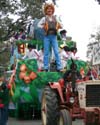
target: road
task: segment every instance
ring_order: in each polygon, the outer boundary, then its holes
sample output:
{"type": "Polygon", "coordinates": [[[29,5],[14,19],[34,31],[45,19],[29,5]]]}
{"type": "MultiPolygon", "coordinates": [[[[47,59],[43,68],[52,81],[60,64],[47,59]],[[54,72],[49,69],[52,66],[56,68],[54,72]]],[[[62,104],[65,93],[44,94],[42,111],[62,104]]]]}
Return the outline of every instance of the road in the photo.
{"type": "MultiPolygon", "coordinates": [[[[36,120],[26,121],[28,120],[22,121],[20,120],[19,122],[18,120],[11,118],[9,118],[8,125],[42,125],[42,124],[41,120],[36,120]]],[[[83,120],[78,120],[74,121],[72,125],[84,125],[82,121],[83,120]]]]}

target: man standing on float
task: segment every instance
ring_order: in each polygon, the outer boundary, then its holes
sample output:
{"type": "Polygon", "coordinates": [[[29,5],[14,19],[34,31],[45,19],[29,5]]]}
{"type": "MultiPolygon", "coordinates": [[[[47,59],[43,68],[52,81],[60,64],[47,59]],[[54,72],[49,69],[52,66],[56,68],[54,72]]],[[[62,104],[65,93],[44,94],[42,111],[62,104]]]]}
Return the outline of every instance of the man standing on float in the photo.
{"type": "Polygon", "coordinates": [[[38,24],[38,27],[43,28],[45,32],[44,41],[44,70],[47,71],[48,71],[49,67],[49,62],[50,50],[50,46],[52,46],[55,56],[55,58],[57,66],[57,71],[61,71],[62,67],[60,58],[59,53],[58,43],[57,38],[57,33],[58,29],[62,28],[60,23],[59,23],[54,15],[53,15],[55,10],[54,5],[50,3],[51,4],[45,3],[44,7],[44,11],[45,17],[42,18],[38,24]]]}

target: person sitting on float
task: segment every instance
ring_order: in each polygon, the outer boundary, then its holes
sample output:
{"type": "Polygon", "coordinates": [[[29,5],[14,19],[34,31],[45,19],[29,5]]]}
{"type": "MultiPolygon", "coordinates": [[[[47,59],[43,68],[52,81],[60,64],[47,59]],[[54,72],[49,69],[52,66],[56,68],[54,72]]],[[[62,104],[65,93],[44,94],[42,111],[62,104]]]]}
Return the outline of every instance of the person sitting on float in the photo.
{"type": "Polygon", "coordinates": [[[24,59],[36,59],[36,61],[39,57],[39,54],[37,50],[35,45],[29,44],[28,45],[28,49],[24,57],[21,58],[24,59]]]}
{"type": "Polygon", "coordinates": [[[79,56],[77,54],[77,48],[76,47],[72,47],[71,50],[71,58],[75,60],[78,60],[79,58],[79,56]]]}
{"type": "Polygon", "coordinates": [[[44,52],[44,48],[43,47],[38,51],[39,55],[38,64],[39,71],[42,71],[43,69],[43,62],[44,52]]]}
{"type": "Polygon", "coordinates": [[[98,74],[94,67],[91,68],[90,67],[87,73],[88,78],[89,76],[89,80],[91,80],[96,79],[94,80],[98,79],[98,74]]]}
{"type": "Polygon", "coordinates": [[[70,53],[70,48],[66,46],[62,46],[64,47],[59,47],[63,49],[62,50],[60,53],[61,60],[63,68],[63,69],[66,68],[68,58],[69,60],[71,56],[70,53]]]}
{"type": "Polygon", "coordinates": [[[61,39],[64,41],[66,41],[67,36],[66,35],[67,31],[64,29],[60,31],[61,39]]]}
{"type": "Polygon", "coordinates": [[[20,29],[19,31],[18,40],[25,40],[26,39],[26,35],[24,31],[24,29],[20,29]]]}

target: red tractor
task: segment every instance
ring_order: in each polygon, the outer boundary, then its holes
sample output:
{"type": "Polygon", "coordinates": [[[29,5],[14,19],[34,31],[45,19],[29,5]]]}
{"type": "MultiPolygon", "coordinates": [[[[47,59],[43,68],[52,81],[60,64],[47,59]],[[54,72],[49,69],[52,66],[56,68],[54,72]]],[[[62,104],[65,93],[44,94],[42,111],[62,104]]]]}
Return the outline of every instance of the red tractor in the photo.
{"type": "Polygon", "coordinates": [[[46,86],[45,87],[42,96],[42,102],[41,106],[42,120],[43,125],[72,125],[72,121],[76,119],[83,119],[84,123],[84,125],[100,125],[100,81],[98,80],[94,80],[96,81],[85,79],[81,79],[81,77],[77,70],[75,69],[77,68],[74,62],[72,62],[71,69],[64,74],[64,77],[57,82],[54,82],[50,83],[46,86]]]}

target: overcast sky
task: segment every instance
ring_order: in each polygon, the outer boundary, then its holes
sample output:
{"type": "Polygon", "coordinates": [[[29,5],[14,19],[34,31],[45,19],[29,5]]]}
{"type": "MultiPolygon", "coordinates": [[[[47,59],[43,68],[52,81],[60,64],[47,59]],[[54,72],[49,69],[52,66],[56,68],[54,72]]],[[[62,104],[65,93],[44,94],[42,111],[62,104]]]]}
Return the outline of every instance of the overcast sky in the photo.
{"type": "Polygon", "coordinates": [[[58,0],[57,3],[58,7],[56,9],[56,13],[59,15],[61,15],[61,19],[63,23],[64,27],[67,31],[68,32],[67,34],[68,36],[72,36],[73,41],[76,41],[77,43],[78,53],[81,58],[81,59],[86,60],[86,58],[87,44],[89,43],[90,33],[91,35],[93,31],[94,32],[96,28],[100,25],[100,5],[98,5],[98,3],[93,0],[58,0]]]}

